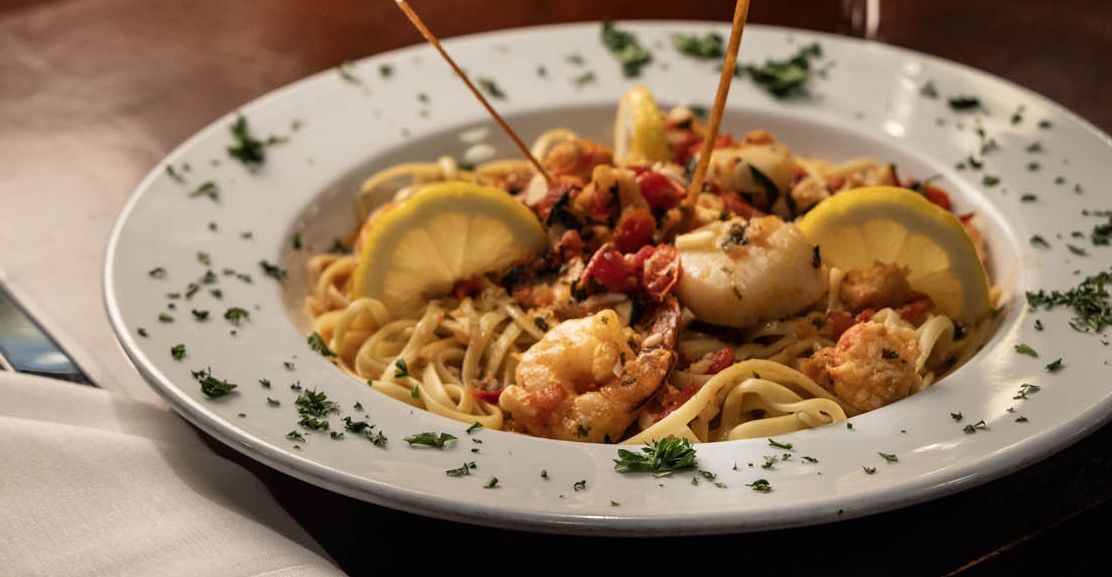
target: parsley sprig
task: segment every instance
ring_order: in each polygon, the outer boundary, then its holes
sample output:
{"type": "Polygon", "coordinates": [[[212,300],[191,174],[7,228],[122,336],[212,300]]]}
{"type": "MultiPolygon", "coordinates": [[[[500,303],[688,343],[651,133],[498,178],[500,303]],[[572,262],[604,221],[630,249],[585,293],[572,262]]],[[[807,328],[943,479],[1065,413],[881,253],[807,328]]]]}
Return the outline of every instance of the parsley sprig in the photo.
{"type": "Polygon", "coordinates": [[[658,441],[654,441],[641,448],[641,454],[623,449],[618,450],[619,458],[614,460],[616,470],[620,472],[651,472],[656,478],[670,475],[676,471],[691,468],[696,465],[696,452],[688,439],[668,438],[658,441]]]}

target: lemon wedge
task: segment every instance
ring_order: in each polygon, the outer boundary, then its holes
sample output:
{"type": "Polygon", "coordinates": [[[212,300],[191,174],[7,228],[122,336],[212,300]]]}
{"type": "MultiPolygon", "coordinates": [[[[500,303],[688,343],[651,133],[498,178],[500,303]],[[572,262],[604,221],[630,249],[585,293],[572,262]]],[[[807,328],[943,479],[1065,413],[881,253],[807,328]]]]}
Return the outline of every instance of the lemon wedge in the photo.
{"type": "Polygon", "coordinates": [[[363,243],[353,281],[353,295],[379,299],[397,316],[415,318],[420,315],[429,298],[448,294],[456,282],[481,274],[499,271],[528,260],[546,248],[547,236],[541,224],[532,212],[503,190],[459,181],[430,185],[377,219],[363,243]]]}
{"type": "Polygon", "coordinates": [[[971,323],[982,319],[990,310],[987,276],[972,243],[957,218],[913,191],[903,188],[878,186],[860,188],[838,193],[820,203],[797,223],[811,242],[819,245],[822,260],[830,265],[846,270],[871,266],[874,261],[906,267],[910,270],[908,280],[912,288],[929,296],[944,314],[963,323],[971,323]]]}
{"type": "Polygon", "coordinates": [[[619,103],[614,132],[615,158],[621,161],[655,161],[666,162],[672,159],[671,148],[665,133],[662,115],[650,91],[642,86],[636,86],[627,91],[619,103]]]}

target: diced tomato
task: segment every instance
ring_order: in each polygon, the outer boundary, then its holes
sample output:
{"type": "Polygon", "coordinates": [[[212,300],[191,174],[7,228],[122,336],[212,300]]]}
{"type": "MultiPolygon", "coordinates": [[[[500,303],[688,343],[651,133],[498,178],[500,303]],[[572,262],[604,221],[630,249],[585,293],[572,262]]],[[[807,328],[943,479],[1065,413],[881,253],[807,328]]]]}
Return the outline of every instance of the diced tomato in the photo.
{"type": "Polygon", "coordinates": [[[717,136],[714,149],[728,148],[734,145],[734,140],[732,134],[724,133],[717,136]]]}
{"type": "Polygon", "coordinates": [[[693,132],[687,132],[683,134],[683,139],[673,145],[673,161],[681,166],[685,166],[699,149],[699,145],[702,139],[693,132]]]}
{"type": "Polygon", "coordinates": [[[716,374],[729,367],[735,363],[735,354],[733,348],[725,347],[710,354],[710,362],[706,374],[716,374]]]}
{"type": "Polygon", "coordinates": [[[571,259],[582,255],[584,244],[579,232],[573,228],[565,231],[553,245],[552,250],[558,264],[565,262],[571,259]]]}
{"type": "Polygon", "coordinates": [[[631,253],[650,243],[655,231],[655,220],[649,210],[645,208],[635,208],[623,214],[617,225],[614,240],[619,250],[624,253],[631,253]]]}
{"type": "Polygon", "coordinates": [[[953,211],[952,203],[948,193],[941,189],[930,185],[924,185],[924,196],[932,203],[948,211],[953,211]]]}
{"type": "Polygon", "coordinates": [[[687,384],[663,411],[655,417],[654,422],[658,422],[680,407],[694,396],[702,386],[697,382],[692,382],[687,384]]]}
{"type": "Polygon", "coordinates": [[[458,299],[462,299],[465,297],[474,295],[478,292],[480,285],[480,280],[478,276],[474,276],[468,279],[457,281],[452,289],[452,294],[458,299]]]}
{"type": "Polygon", "coordinates": [[[925,318],[927,314],[933,307],[933,303],[929,296],[919,293],[914,293],[910,301],[898,309],[901,318],[910,323],[917,325],[921,323],[925,318]]]}
{"type": "Polygon", "coordinates": [[[958,216],[959,221],[960,221],[964,224],[970,222],[975,216],[975,212],[970,212],[968,213],[962,214],[958,216]]]}
{"type": "Polygon", "coordinates": [[[502,388],[492,390],[472,390],[471,392],[473,397],[493,404],[497,404],[504,389],[502,388]]]}
{"type": "Polygon", "coordinates": [[[876,312],[876,310],[871,308],[865,308],[859,312],[859,313],[856,317],[856,322],[861,323],[869,321],[876,312]]]}
{"type": "Polygon", "coordinates": [[[597,250],[588,263],[584,272],[579,281],[580,288],[587,287],[589,281],[594,281],[600,284],[610,291],[627,293],[636,289],[638,280],[626,259],[617,251],[612,243],[607,243],[597,250]]]}
{"type": "Polygon", "coordinates": [[[652,208],[660,210],[670,209],[677,205],[685,196],[685,190],[680,184],[662,174],[649,171],[636,176],[636,181],[640,189],[641,194],[652,208]]]}
{"type": "Polygon", "coordinates": [[[662,244],[655,247],[651,255],[645,259],[641,278],[645,291],[650,297],[659,302],[663,301],[665,296],[675,287],[682,275],[682,269],[679,254],[676,248],[670,245],[662,244]]]}
{"type": "Polygon", "coordinates": [[[856,323],[852,315],[844,311],[832,311],[827,313],[828,322],[833,332],[833,339],[839,339],[843,333],[856,323]]]}
{"type": "Polygon", "coordinates": [[[727,191],[720,194],[725,209],[739,216],[748,220],[756,216],[763,216],[765,213],[754,207],[742,198],[740,194],[734,191],[727,191]]]}
{"type": "Polygon", "coordinates": [[[827,188],[832,191],[838,191],[844,187],[846,183],[846,179],[843,177],[836,177],[827,181],[827,188]]]}

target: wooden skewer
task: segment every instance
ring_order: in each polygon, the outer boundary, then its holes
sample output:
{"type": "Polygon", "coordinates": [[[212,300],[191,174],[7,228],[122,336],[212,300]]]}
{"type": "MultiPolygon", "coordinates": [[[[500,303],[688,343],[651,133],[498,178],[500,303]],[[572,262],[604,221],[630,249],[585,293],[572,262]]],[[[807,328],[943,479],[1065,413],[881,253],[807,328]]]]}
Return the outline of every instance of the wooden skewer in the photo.
{"type": "Polygon", "coordinates": [[[720,123],[737,62],[737,56],[749,7],[749,0],[737,0],[731,33],[709,122],[697,165],[690,184],[684,204],[687,209],[694,208],[699,194],[702,190],[706,173],[717,138],[720,123]]]}
{"type": "Polygon", "coordinates": [[[552,178],[537,159],[533,156],[530,150],[492,106],[443,48],[440,42],[408,4],[407,0],[395,0],[398,6],[426,40],[433,46],[489,113],[536,169],[551,187],[552,178]]]}

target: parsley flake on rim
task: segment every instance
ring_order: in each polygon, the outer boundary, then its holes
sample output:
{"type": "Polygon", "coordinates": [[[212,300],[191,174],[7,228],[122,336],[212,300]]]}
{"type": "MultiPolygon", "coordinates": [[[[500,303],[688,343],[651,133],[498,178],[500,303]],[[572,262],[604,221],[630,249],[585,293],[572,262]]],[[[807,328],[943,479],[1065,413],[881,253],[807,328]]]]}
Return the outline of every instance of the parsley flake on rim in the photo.
{"type": "Polygon", "coordinates": [[[758,479],[753,482],[745,485],[751,487],[753,491],[764,493],[768,493],[772,491],[772,487],[770,483],[765,479],[758,479]]]}
{"type": "Polygon", "coordinates": [[[642,68],[651,62],[653,58],[651,53],[642,46],[636,36],[631,32],[619,30],[612,21],[603,21],[600,31],[600,37],[604,45],[618,61],[621,66],[624,77],[631,78],[640,76],[642,68]]]}
{"type": "Polygon", "coordinates": [[[284,138],[273,136],[268,137],[265,141],[257,139],[252,133],[246,117],[240,114],[229,128],[235,142],[226,148],[228,155],[250,168],[257,167],[265,162],[266,147],[285,142],[284,138]]]}
{"type": "Polygon", "coordinates": [[[770,446],[776,448],[786,450],[793,450],[793,443],[785,443],[779,442],[772,438],[768,438],[768,442],[770,446]]]}
{"type": "Polygon", "coordinates": [[[482,424],[476,421],[466,429],[466,434],[471,434],[476,431],[480,429],[484,428],[482,424]]]}
{"type": "Polygon", "coordinates": [[[886,462],[890,463],[894,463],[899,462],[899,457],[895,454],[879,452],[878,451],[878,455],[882,457],[886,462]]]}
{"type": "Polygon", "coordinates": [[[724,39],[719,33],[711,32],[703,36],[696,34],[675,33],[670,36],[673,46],[682,54],[699,59],[708,59],[712,60],[722,58],[725,54],[724,39]]]}
{"type": "Polygon", "coordinates": [[[401,378],[408,377],[409,375],[408,367],[406,361],[402,358],[396,359],[394,365],[395,365],[394,378],[401,378]]]}
{"type": "Polygon", "coordinates": [[[1059,358],[1045,366],[1045,369],[1049,372],[1057,372],[1062,369],[1063,365],[1063,358],[1059,358]]]}
{"type": "Polygon", "coordinates": [[[482,90],[482,91],[492,98],[499,99],[505,99],[507,95],[497,83],[493,79],[486,77],[476,77],[475,82],[482,90]]]}
{"type": "Polygon", "coordinates": [[[239,307],[231,307],[226,310],[223,316],[227,320],[236,326],[240,325],[241,321],[245,319],[249,319],[249,313],[246,309],[239,307]]]}
{"type": "Polygon", "coordinates": [[[620,472],[645,472],[652,473],[654,477],[661,477],[670,475],[676,471],[696,467],[696,455],[695,450],[689,440],[671,437],[661,440],[647,443],[641,449],[641,454],[625,449],[618,449],[619,458],[614,460],[616,470],[620,472]]]}
{"type": "Polygon", "coordinates": [[[207,368],[206,369],[195,371],[191,371],[193,378],[199,382],[203,394],[211,398],[217,398],[222,397],[233,392],[237,385],[224,380],[215,378],[211,373],[211,369],[207,368]]]}
{"type": "Polygon", "coordinates": [[[783,60],[776,60],[768,59],[762,66],[746,65],[740,68],[747,73],[756,84],[778,99],[786,98],[793,95],[805,93],[807,84],[812,75],[812,61],[821,58],[823,54],[822,47],[817,43],[812,43],[802,47],[792,56],[783,60]]]}
{"type": "Polygon", "coordinates": [[[410,445],[421,445],[444,450],[445,444],[458,438],[448,433],[423,432],[418,434],[412,435],[403,439],[410,445]]]}
{"type": "Polygon", "coordinates": [[[286,271],[276,264],[271,263],[266,260],[261,260],[259,264],[265,275],[280,281],[284,281],[287,275],[286,271]]]}
{"type": "Polygon", "coordinates": [[[445,474],[450,477],[456,477],[469,476],[472,469],[478,468],[474,461],[465,462],[461,467],[453,469],[446,470],[445,474]]]}
{"type": "Polygon", "coordinates": [[[208,180],[189,193],[189,197],[193,198],[195,197],[206,196],[216,203],[219,199],[219,188],[215,181],[208,180]]]}
{"type": "Polygon", "coordinates": [[[1075,315],[1070,322],[1070,326],[1080,332],[1101,332],[1112,323],[1112,301],[1107,287],[1112,286],[1112,271],[1104,271],[1095,275],[1087,277],[1076,287],[1063,292],[1055,290],[1048,293],[1043,290],[1026,292],[1026,300],[1031,310],[1042,308],[1049,310],[1057,306],[1068,306],[1075,315]]]}
{"type": "Polygon", "coordinates": [[[497,477],[491,477],[488,481],[483,488],[486,489],[492,489],[497,488],[499,482],[497,477]]]}
{"type": "Polygon", "coordinates": [[[1014,346],[1015,351],[1019,354],[1025,355],[1036,358],[1039,356],[1036,350],[1030,346],[1023,343],[1019,343],[1014,346]]]}
{"type": "Polygon", "coordinates": [[[180,361],[185,356],[186,352],[186,346],[181,343],[171,346],[171,354],[173,359],[180,361]]]}
{"type": "Polygon", "coordinates": [[[587,480],[579,480],[573,484],[573,488],[575,492],[586,490],[587,486],[587,480]]]}
{"type": "Polygon", "coordinates": [[[311,349],[326,357],[335,357],[336,353],[329,348],[318,332],[314,331],[307,339],[307,342],[311,349]]]}

